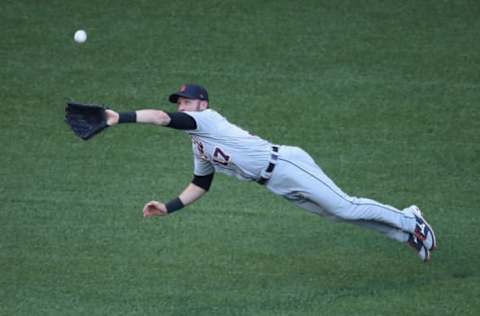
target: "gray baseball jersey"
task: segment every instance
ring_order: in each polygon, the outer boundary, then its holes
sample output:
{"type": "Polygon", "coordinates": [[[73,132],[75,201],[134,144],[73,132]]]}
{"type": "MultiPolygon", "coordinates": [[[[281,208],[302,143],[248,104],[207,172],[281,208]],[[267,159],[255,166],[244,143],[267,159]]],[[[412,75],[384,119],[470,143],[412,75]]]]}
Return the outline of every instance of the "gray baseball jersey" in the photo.
{"type": "Polygon", "coordinates": [[[199,112],[184,112],[193,117],[197,125],[197,129],[193,130],[187,130],[186,132],[191,135],[194,157],[194,174],[201,176],[210,174],[217,171],[236,177],[243,180],[257,180],[260,176],[261,172],[265,169],[269,162],[269,158],[272,148],[272,144],[250,133],[231,123],[224,117],[214,110],[209,109],[199,112]]]}

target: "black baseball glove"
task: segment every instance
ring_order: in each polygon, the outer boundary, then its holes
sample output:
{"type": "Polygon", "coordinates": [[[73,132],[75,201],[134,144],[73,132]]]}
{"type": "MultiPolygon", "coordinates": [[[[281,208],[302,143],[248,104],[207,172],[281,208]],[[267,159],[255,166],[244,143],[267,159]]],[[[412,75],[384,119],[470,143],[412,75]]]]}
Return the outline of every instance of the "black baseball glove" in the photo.
{"type": "Polygon", "coordinates": [[[66,112],[65,121],[72,129],[75,134],[84,140],[88,140],[108,127],[106,118],[105,107],[92,104],[91,105],[68,102],[64,112],[66,112]]]}

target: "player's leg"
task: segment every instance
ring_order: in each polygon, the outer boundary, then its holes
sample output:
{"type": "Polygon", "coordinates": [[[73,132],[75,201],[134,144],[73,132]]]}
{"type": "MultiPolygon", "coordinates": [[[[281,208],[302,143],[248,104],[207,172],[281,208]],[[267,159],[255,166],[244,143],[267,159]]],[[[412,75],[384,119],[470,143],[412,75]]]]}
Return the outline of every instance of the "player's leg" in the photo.
{"type": "Polygon", "coordinates": [[[318,206],[319,212],[324,212],[343,220],[350,221],[360,220],[380,222],[407,232],[413,232],[415,228],[415,216],[404,213],[393,207],[379,203],[373,200],[353,197],[349,196],[345,193],[318,167],[310,156],[306,152],[301,149],[296,147],[282,146],[280,150],[280,155],[272,177],[266,186],[273,191],[277,190],[279,194],[294,199],[296,195],[300,199],[307,200],[318,206]]]}
{"type": "MultiPolygon", "coordinates": [[[[332,216],[345,221],[356,222],[363,226],[367,225],[385,234],[385,227],[389,226],[393,228],[391,235],[395,235],[394,229],[415,235],[419,224],[419,217],[411,212],[403,212],[391,206],[380,203],[371,199],[352,197],[343,192],[321,169],[306,152],[299,148],[286,146],[282,146],[280,150],[280,156],[272,177],[267,185],[270,190],[289,199],[310,201],[313,206],[310,210],[323,215],[332,216]]],[[[433,249],[434,241],[432,242],[434,235],[432,230],[426,245],[429,249],[433,249]]],[[[431,230],[430,226],[426,227],[431,230]]]]}
{"type": "MultiPolygon", "coordinates": [[[[390,238],[406,244],[412,248],[417,254],[421,260],[425,262],[430,260],[430,251],[424,246],[422,242],[417,239],[415,235],[403,231],[397,228],[392,227],[388,225],[371,221],[364,221],[358,220],[356,221],[347,221],[350,223],[374,230],[381,233],[390,238]]],[[[330,218],[330,219],[339,221],[341,219],[325,211],[315,203],[302,198],[297,194],[284,196],[298,206],[311,212],[320,215],[330,218]]]]}
{"type": "Polygon", "coordinates": [[[351,223],[363,227],[368,228],[381,233],[390,238],[396,240],[400,242],[407,242],[409,238],[410,234],[403,231],[397,228],[384,224],[376,222],[370,221],[360,220],[350,221],[344,220],[325,211],[318,205],[309,200],[303,199],[299,199],[291,201],[302,208],[318,215],[324,216],[332,220],[341,221],[351,223]]]}

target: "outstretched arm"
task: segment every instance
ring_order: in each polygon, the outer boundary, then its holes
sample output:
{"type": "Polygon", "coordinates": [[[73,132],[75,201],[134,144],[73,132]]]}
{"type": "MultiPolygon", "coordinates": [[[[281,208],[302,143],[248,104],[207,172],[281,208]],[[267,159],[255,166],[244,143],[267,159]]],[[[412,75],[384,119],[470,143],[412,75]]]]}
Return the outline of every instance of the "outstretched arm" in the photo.
{"type": "Polygon", "coordinates": [[[171,120],[169,115],[165,112],[160,110],[150,110],[140,110],[133,112],[123,113],[119,113],[112,110],[106,110],[107,118],[107,125],[112,126],[122,122],[121,119],[121,115],[124,114],[132,116],[135,115],[135,122],[140,123],[147,123],[165,126],[169,124],[171,120]]]}
{"type": "Polygon", "coordinates": [[[144,110],[140,110],[133,112],[120,112],[120,113],[110,110],[106,110],[107,118],[107,125],[112,126],[121,123],[143,123],[159,125],[181,130],[194,130],[198,127],[192,116],[182,112],[165,112],[160,110],[146,109],[144,110]]]}

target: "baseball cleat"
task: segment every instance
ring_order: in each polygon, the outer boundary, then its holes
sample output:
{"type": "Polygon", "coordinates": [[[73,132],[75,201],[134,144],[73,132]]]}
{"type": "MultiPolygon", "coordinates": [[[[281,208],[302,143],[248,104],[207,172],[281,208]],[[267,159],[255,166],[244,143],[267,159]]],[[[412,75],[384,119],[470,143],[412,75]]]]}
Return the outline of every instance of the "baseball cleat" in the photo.
{"type": "Polygon", "coordinates": [[[435,234],[432,228],[422,215],[422,213],[418,207],[413,205],[405,209],[409,213],[413,214],[416,220],[416,224],[414,234],[417,239],[430,251],[434,251],[437,246],[437,242],[436,239],[435,234]]]}
{"type": "Polygon", "coordinates": [[[425,262],[429,261],[431,259],[431,255],[430,252],[424,245],[415,235],[411,234],[409,234],[409,238],[407,242],[407,244],[415,250],[422,261],[425,262]]]}

